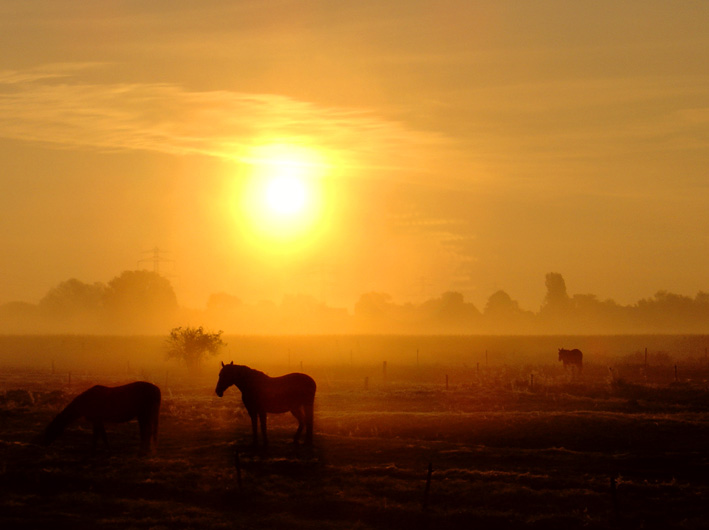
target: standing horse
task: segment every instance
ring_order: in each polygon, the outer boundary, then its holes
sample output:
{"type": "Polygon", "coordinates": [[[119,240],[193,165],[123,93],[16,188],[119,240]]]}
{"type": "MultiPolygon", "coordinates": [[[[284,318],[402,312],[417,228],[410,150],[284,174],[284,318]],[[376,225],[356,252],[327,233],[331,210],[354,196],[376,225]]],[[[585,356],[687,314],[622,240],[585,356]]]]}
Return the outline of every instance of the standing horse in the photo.
{"type": "Polygon", "coordinates": [[[270,377],[263,372],[240,365],[234,365],[232,360],[230,364],[222,366],[215,392],[221,398],[228,386],[235,385],[241,392],[244,405],[251,419],[253,435],[253,447],[258,446],[257,425],[260,418],[264,448],[268,445],[267,434],[267,413],[284,413],[290,411],[299,423],[294,439],[294,444],[298,444],[304,425],[306,429],[305,443],[312,444],[313,430],[313,412],[316,383],[310,376],[300,373],[292,373],[278,377],[270,377]]]}
{"type": "Polygon", "coordinates": [[[92,447],[94,451],[100,437],[108,448],[108,441],[103,422],[120,423],[137,418],[139,425],[142,451],[154,452],[157,442],[159,413],[161,401],[161,390],[156,386],[147,382],[134,382],[123,386],[111,387],[96,385],[75,397],[52,421],[47,427],[41,438],[42,445],[48,445],[61,435],[67,425],[82,417],[93,423],[93,434],[92,447]]]}
{"type": "Polygon", "coordinates": [[[562,362],[565,369],[569,365],[578,367],[579,372],[581,372],[583,368],[582,362],[583,356],[582,352],[578,349],[568,350],[562,348],[558,350],[559,354],[558,360],[562,362]]]}

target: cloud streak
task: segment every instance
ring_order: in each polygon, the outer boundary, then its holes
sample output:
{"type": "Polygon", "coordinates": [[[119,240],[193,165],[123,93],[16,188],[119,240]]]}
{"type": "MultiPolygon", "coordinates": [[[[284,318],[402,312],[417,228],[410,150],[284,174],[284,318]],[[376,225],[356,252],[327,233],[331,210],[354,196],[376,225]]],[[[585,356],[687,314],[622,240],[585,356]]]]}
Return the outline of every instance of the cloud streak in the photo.
{"type": "Polygon", "coordinates": [[[445,147],[448,141],[439,134],[413,130],[398,122],[384,119],[369,111],[319,106],[278,94],[255,94],[224,91],[189,91],[179,86],[161,83],[143,84],[90,84],[74,82],[73,74],[77,67],[54,67],[44,70],[0,72],[0,137],[53,144],[66,148],[90,148],[102,150],[143,150],[179,155],[195,154],[242,161],[251,146],[258,143],[277,140],[318,146],[338,153],[345,164],[355,167],[376,167],[404,170],[421,170],[423,160],[432,150],[445,147]]]}

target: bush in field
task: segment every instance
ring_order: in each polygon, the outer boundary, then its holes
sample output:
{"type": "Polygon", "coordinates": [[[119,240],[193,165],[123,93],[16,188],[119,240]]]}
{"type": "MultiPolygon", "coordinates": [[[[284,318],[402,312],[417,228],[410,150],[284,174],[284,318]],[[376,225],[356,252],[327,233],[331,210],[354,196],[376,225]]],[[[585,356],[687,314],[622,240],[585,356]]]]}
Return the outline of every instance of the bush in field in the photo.
{"type": "Polygon", "coordinates": [[[194,368],[199,366],[202,361],[209,355],[215,355],[221,347],[226,345],[221,339],[222,330],[215,333],[205,332],[202,326],[197,328],[189,327],[178,327],[171,330],[169,338],[167,339],[168,349],[167,354],[169,358],[176,358],[185,362],[188,367],[194,368]]]}

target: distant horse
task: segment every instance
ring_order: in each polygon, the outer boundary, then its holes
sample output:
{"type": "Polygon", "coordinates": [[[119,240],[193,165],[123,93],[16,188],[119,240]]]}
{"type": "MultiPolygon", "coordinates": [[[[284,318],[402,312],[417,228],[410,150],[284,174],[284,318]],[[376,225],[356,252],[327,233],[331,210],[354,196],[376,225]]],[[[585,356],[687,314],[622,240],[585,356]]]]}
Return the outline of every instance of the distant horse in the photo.
{"type": "Polygon", "coordinates": [[[290,411],[299,423],[293,442],[297,445],[304,426],[306,427],[306,444],[312,444],[313,430],[313,412],[316,383],[310,376],[300,373],[292,373],[278,377],[270,377],[263,372],[240,365],[234,365],[232,360],[230,364],[222,366],[215,392],[221,398],[228,386],[235,385],[241,392],[244,405],[251,419],[253,435],[253,447],[258,446],[257,425],[260,418],[264,448],[268,444],[267,435],[267,413],[284,413],[290,411]]]}
{"type": "Polygon", "coordinates": [[[67,425],[82,417],[93,423],[93,432],[92,449],[96,449],[99,436],[108,448],[108,441],[103,422],[120,423],[138,418],[142,450],[146,452],[154,452],[157,442],[159,412],[161,401],[161,393],[159,387],[147,382],[134,382],[123,386],[111,387],[96,385],[75,397],[52,421],[47,427],[41,439],[42,445],[49,445],[61,435],[67,425]]]}
{"type": "Polygon", "coordinates": [[[583,356],[582,352],[578,349],[568,350],[562,348],[558,350],[559,354],[558,360],[562,362],[565,369],[570,365],[578,367],[579,372],[581,372],[583,368],[582,362],[583,356]]]}

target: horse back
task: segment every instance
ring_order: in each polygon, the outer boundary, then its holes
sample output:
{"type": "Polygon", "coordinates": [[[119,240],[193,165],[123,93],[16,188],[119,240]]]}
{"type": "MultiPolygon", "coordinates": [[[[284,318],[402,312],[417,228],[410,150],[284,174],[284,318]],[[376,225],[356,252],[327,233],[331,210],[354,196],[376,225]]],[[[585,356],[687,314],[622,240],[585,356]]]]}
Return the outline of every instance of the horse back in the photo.
{"type": "Polygon", "coordinates": [[[581,364],[583,356],[581,350],[577,349],[571,350],[561,350],[562,356],[562,360],[566,363],[577,364],[581,364]]]}
{"type": "Polygon", "coordinates": [[[158,413],[161,400],[161,393],[159,387],[147,382],[140,381],[116,387],[107,387],[99,385],[92,387],[77,398],[82,398],[80,406],[84,416],[91,421],[125,422],[140,416],[152,416],[158,413]]]}
{"type": "Polygon", "coordinates": [[[258,409],[274,413],[285,412],[305,406],[313,406],[316,389],[316,383],[310,376],[300,373],[292,373],[277,377],[266,377],[261,380],[253,396],[243,396],[245,402],[249,398],[258,409]]]}

